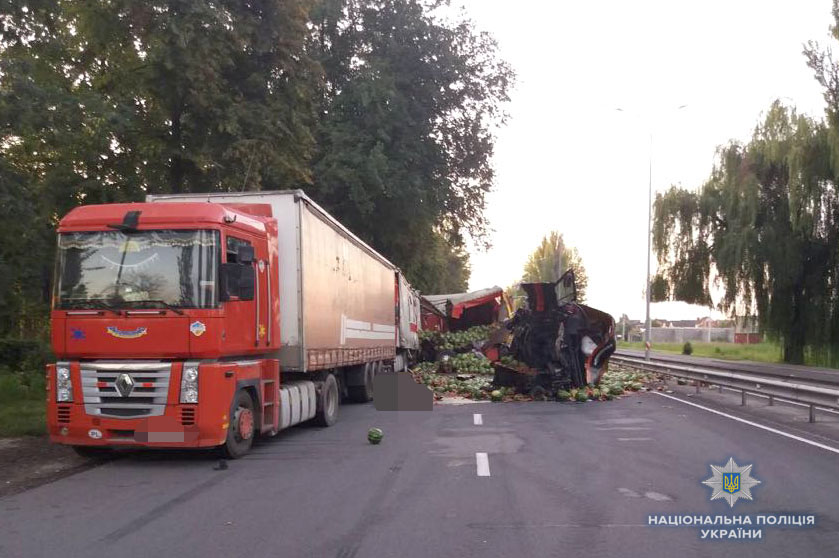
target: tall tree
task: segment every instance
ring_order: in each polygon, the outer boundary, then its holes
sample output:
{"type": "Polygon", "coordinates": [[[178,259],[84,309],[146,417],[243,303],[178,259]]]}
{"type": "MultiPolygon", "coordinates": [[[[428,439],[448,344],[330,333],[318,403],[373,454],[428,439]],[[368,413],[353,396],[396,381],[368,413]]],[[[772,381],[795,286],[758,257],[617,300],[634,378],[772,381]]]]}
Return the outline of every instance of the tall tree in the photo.
{"type": "Polygon", "coordinates": [[[19,140],[3,146],[3,154],[26,169],[51,194],[67,203],[135,199],[144,193],[244,189],[309,181],[308,159],[314,143],[308,125],[313,115],[307,85],[312,83],[314,67],[302,51],[306,38],[309,0],[267,0],[245,3],[235,0],[117,0],[88,2],[21,0],[2,9],[0,114],[4,137],[19,140]]]}
{"type": "Polygon", "coordinates": [[[775,101],[747,144],[733,143],[722,149],[709,179],[697,193],[674,187],[656,197],[653,241],[661,269],[653,295],[709,305],[711,273],[715,271],[725,292],[719,307],[731,313],[756,313],[763,330],[783,342],[783,357],[786,362],[802,363],[807,348],[826,360],[836,362],[839,355],[839,252],[839,203],[831,154],[831,132],[827,126],[775,101]]]}
{"type": "Polygon", "coordinates": [[[422,291],[434,292],[443,287],[433,276],[441,271],[429,256],[429,235],[442,237],[449,262],[465,262],[462,252],[465,233],[482,240],[487,227],[482,213],[495,176],[491,164],[495,127],[504,121],[502,107],[513,79],[512,71],[498,56],[496,43],[486,34],[477,32],[470,21],[450,23],[433,15],[435,9],[448,2],[412,0],[324,0],[313,14],[314,29],[310,51],[324,67],[313,195],[352,229],[401,266],[422,291]]]}
{"type": "Polygon", "coordinates": [[[556,231],[552,231],[542,239],[540,244],[529,257],[524,267],[522,282],[553,282],[558,280],[560,276],[570,269],[573,269],[576,280],[577,298],[578,302],[584,303],[587,284],[587,274],[581,258],[576,248],[569,247],[565,245],[562,234],[556,231]]]}
{"type": "MultiPolygon", "coordinates": [[[[94,0],[83,2],[64,0],[3,0],[0,4],[0,156],[3,198],[10,198],[18,218],[0,221],[0,233],[19,242],[0,245],[0,267],[22,268],[5,276],[0,289],[0,306],[12,313],[0,328],[29,316],[22,308],[46,307],[55,241],[49,238],[58,218],[78,204],[141,200],[145,193],[273,188],[308,182],[314,139],[310,131],[315,112],[310,93],[316,80],[316,65],[304,54],[310,0],[262,0],[246,3],[235,0],[94,0]],[[16,234],[22,216],[28,216],[27,235],[16,234]]],[[[45,311],[35,312],[43,322],[45,311]]]]}

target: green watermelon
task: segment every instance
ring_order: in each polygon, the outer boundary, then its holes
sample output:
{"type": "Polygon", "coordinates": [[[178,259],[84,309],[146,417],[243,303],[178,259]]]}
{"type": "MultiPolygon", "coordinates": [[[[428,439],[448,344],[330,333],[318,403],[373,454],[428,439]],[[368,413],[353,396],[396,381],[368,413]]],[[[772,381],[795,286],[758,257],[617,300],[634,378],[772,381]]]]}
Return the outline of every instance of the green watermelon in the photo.
{"type": "Polygon", "coordinates": [[[383,431],[378,428],[370,428],[368,431],[368,440],[371,444],[376,445],[380,443],[383,437],[383,431]]]}

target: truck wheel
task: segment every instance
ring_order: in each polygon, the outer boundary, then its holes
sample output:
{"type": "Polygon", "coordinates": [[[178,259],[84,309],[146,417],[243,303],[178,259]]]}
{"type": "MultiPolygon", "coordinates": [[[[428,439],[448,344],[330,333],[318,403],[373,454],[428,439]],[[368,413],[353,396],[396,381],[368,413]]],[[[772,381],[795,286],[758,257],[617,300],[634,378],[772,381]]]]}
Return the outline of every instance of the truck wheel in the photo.
{"type": "Polygon", "coordinates": [[[339,394],[337,380],[333,374],[328,374],[323,383],[318,398],[318,406],[315,421],[319,426],[331,426],[337,422],[339,402],[339,394]]]}
{"type": "Polygon", "coordinates": [[[105,461],[114,457],[114,453],[112,449],[95,446],[73,446],[72,448],[80,457],[91,460],[98,461],[105,461]]]}
{"type": "Polygon", "coordinates": [[[238,391],[234,400],[233,413],[228,428],[226,441],[222,449],[226,457],[233,459],[241,457],[249,451],[252,445],[255,432],[254,404],[250,395],[245,391],[238,391]]]}
{"type": "Polygon", "coordinates": [[[358,403],[365,403],[371,401],[373,398],[373,380],[378,363],[372,363],[365,367],[364,376],[364,385],[360,386],[350,386],[348,389],[351,401],[358,403]]]}

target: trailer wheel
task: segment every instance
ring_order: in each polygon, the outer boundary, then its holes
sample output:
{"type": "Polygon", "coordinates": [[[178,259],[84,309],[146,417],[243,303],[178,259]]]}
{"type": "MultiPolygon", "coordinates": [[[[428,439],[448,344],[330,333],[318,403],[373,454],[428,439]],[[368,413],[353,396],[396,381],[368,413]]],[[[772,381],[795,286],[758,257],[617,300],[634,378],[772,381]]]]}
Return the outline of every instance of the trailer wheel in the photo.
{"type": "Polygon", "coordinates": [[[365,366],[364,375],[364,384],[360,386],[352,386],[348,387],[350,398],[353,402],[360,403],[365,403],[371,401],[373,398],[373,379],[375,375],[375,371],[378,367],[378,363],[371,363],[365,366]]]}
{"type": "Polygon", "coordinates": [[[331,426],[337,422],[339,402],[340,400],[337,381],[333,374],[328,374],[322,384],[318,398],[317,412],[315,418],[315,424],[326,427],[331,426]]]}
{"type": "Polygon", "coordinates": [[[227,439],[222,449],[227,458],[234,459],[241,457],[249,451],[252,445],[255,433],[255,425],[254,404],[252,398],[246,391],[240,390],[236,395],[233,407],[233,411],[227,433],[227,439]]]}

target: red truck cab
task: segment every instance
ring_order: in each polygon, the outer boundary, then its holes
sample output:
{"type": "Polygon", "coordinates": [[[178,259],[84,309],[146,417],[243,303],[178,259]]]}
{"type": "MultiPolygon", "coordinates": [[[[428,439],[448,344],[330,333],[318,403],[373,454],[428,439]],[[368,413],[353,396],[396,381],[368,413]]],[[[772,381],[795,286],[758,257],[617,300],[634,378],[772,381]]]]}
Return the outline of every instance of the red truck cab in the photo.
{"type": "Polygon", "coordinates": [[[123,445],[161,447],[205,447],[222,445],[232,457],[247,450],[255,433],[272,432],[277,426],[279,365],[275,355],[279,348],[279,293],[270,271],[278,262],[276,222],[266,206],[186,202],[95,205],[77,207],[60,221],[51,335],[57,362],[47,367],[48,431],[52,441],[77,447],[83,452],[123,445]]]}

